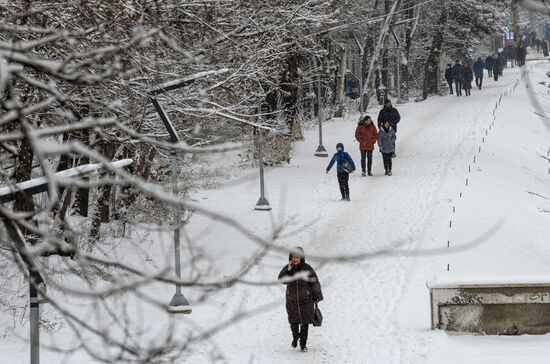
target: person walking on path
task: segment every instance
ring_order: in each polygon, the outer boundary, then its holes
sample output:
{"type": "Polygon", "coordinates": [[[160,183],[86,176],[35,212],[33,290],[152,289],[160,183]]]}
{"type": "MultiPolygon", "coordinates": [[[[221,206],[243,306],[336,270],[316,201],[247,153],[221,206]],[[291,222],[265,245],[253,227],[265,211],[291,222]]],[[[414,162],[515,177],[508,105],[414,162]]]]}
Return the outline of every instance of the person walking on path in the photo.
{"type": "Polygon", "coordinates": [[[453,81],[452,70],[452,66],[450,62],[448,65],[447,63],[447,67],[445,71],[445,79],[447,82],[449,86],[451,96],[453,93],[453,81]]]}
{"type": "Polygon", "coordinates": [[[485,64],[481,58],[482,57],[479,57],[474,64],[473,69],[475,75],[475,79],[476,85],[480,91],[482,89],[483,77],[484,70],[485,68],[485,64]]]}
{"type": "Polygon", "coordinates": [[[487,69],[488,73],[488,77],[492,77],[493,63],[493,57],[490,55],[488,55],[485,60],[485,68],[487,69]]]}
{"type": "Polygon", "coordinates": [[[343,201],[350,201],[349,180],[349,174],[356,170],[355,165],[352,159],[348,153],[344,151],[344,145],[341,143],[337,143],[336,148],[337,152],[333,156],[329,164],[326,169],[327,175],[335,162],[337,165],[337,176],[341,194],[343,201]]]}
{"type": "Polygon", "coordinates": [[[292,348],[296,348],[299,340],[301,351],[307,351],[308,326],[313,323],[314,313],[314,307],[319,301],[323,300],[323,296],[319,280],[313,268],[305,262],[305,255],[302,247],[295,247],[289,254],[289,262],[283,268],[279,274],[278,279],[284,284],[286,284],[286,309],[292,334],[292,348]]]}
{"type": "Polygon", "coordinates": [[[395,151],[396,134],[388,121],[385,121],[383,127],[379,130],[378,137],[378,144],[380,152],[382,153],[385,172],[385,175],[392,176],[392,155],[395,151]]]}
{"type": "Polygon", "coordinates": [[[471,95],[470,91],[472,87],[472,83],[474,76],[472,68],[468,62],[466,62],[464,68],[464,81],[463,85],[465,92],[466,97],[471,95]]]}
{"type": "Polygon", "coordinates": [[[493,75],[494,81],[498,81],[499,75],[501,74],[502,70],[501,64],[498,59],[493,62],[493,75]]]}
{"type": "Polygon", "coordinates": [[[456,60],[455,64],[453,67],[452,71],[453,79],[455,83],[456,93],[457,96],[462,96],[462,85],[464,81],[464,67],[461,65],[459,60],[456,60]]]}
{"type": "Polygon", "coordinates": [[[377,141],[377,130],[370,116],[366,116],[359,121],[359,122],[355,132],[355,136],[356,140],[360,143],[359,148],[360,148],[362,176],[372,176],[371,170],[372,168],[372,158],[374,147],[377,141]],[[367,159],[367,162],[364,160],[367,159]]]}
{"type": "MultiPolygon", "coordinates": [[[[377,121],[379,130],[382,128],[385,121],[389,121],[395,133],[397,132],[397,125],[400,121],[401,117],[397,109],[393,107],[391,102],[388,98],[384,102],[384,107],[379,113],[377,121]]],[[[392,157],[396,157],[395,151],[392,155],[392,157]]]]}

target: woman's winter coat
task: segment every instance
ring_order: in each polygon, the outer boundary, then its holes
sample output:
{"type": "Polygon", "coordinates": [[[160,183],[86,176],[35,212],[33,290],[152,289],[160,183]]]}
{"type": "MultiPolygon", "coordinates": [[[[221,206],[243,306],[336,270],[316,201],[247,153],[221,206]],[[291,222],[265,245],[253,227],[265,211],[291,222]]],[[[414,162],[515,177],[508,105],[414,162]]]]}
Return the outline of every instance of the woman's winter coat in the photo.
{"type": "Polygon", "coordinates": [[[353,172],[356,168],[355,165],[351,157],[348,153],[344,151],[344,147],[342,143],[337,143],[337,147],[341,148],[341,150],[334,154],[329,164],[326,169],[327,172],[331,169],[335,162],[337,165],[337,173],[346,173],[342,165],[343,161],[347,161],[351,166],[353,172]]]}
{"type": "Polygon", "coordinates": [[[381,153],[395,153],[395,147],[396,135],[393,129],[390,127],[389,129],[381,128],[378,133],[378,143],[381,153]]]}
{"type": "MultiPolygon", "coordinates": [[[[283,280],[282,283],[287,285],[286,292],[286,308],[288,316],[288,320],[290,324],[297,323],[304,325],[313,323],[314,309],[314,303],[323,300],[323,296],[318,278],[315,272],[311,266],[305,263],[305,258],[303,257],[301,263],[288,271],[288,266],[285,266],[281,271],[278,278],[283,280]],[[300,278],[292,279],[298,275],[305,275],[306,280],[300,278]]],[[[289,260],[293,257],[290,253],[289,260]]]]}
{"type": "Polygon", "coordinates": [[[469,66],[465,66],[464,69],[464,84],[465,88],[471,88],[471,83],[474,77],[472,68],[469,66]]]}
{"type": "Polygon", "coordinates": [[[372,151],[377,141],[377,130],[373,123],[368,124],[363,121],[358,124],[356,129],[355,136],[356,140],[360,143],[360,150],[372,151]]]}

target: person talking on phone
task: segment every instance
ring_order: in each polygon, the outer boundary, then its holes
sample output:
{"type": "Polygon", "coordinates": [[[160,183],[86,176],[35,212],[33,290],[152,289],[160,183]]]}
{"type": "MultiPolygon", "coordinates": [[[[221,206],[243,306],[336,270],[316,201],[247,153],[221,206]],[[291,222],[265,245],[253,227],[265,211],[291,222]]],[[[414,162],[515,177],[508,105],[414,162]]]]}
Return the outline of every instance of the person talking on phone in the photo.
{"type": "Polygon", "coordinates": [[[323,300],[323,296],[318,278],[313,268],[305,262],[305,255],[302,247],[294,247],[289,255],[289,263],[283,267],[278,277],[281,282],[287,285],[286,292],[286,308],[291,329],[292,335],[292,348],[296,348],[299,340],[301,351],[307,351],[308,325],[313,323],[314,311],[314,305],[323,300]]]}

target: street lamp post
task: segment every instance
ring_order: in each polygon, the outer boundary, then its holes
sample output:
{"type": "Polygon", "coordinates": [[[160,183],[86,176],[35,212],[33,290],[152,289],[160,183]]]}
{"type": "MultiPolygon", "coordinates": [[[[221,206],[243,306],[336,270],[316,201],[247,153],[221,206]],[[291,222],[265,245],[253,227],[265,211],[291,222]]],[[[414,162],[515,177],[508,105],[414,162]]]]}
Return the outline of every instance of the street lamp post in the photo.
{"type": "MultiPolygon", "coordinates": [[[[2,216],[3,223],[9,236],[13,243],[28,271],[29,280],[30,332],[30,364],[39,364],[40,360],[39,341],[39,304],[37,287],[43,287],[40,289],[45,290],[45,283],[35,264],[31,255],[27,252],[26,247],[25,238],[17,225],[5,216],[2,216]]],[[[48,191],[49,182],[46,177],[39,177],[32,180],[22,182],[13,187],[9,186],[0,188],[0,204],[12,201],[22,194],[27,197],[31,197],[36,194],[48,191]]],[[[102,169],[104,165],[96,164],[85,165],[58,172],[53,176],[68,177],[85,174],[102,169]]],[[[123,167],[132,163],[131,158],[110,163],[114,167],[123,167]]]]}
{"type": "Polygon", "coordinates": [[[318,146],[316,151],[315,151],[314,155],[318,157],[328,157],[328,153],[323,145],[322,136],[322,121],[321,98],[321,76],[320,74],[321,70],[318,70],[317,81],[317,86],[318,90],[317,94],[318,114],[319,139],[319,146],[318,146]]]}
{"type": "MultiPolygon", "coordinates": [[[[264,172],[264,147],[263,132],[261,128],[257,128],[258,135],[259,153],[259,161],[260,183],[260,197],[255,207],[255,210],[265,211],[269,211],[272,209],[265,195],[264,172]]],[[[258,121],[261,121],[261,104],[258,108],[258,121]]]]}
{"type": "Polygon", "coordinates": [[[261,129],[258,129],[259,147],[259,159],[260,181],[260,197],[255,207],[255,210],[268,211],[272,209],[268,201],[265,196],[264,177],[264,150],[263,133],[261,129]]]}
{"type": "MultiPolygon", "coordinates": [[[[174,243],[175,272],[178,280],[181,280],[181,263],[180,254],[181,250],[180,237],[180,209],[178,204],[175,204],[173,213],[174,243]]],[[[182,293],[180,284],[176,284],[176,291],[169,304],[168,311],[172,313],[177,313],[190,314],[192,309],[184,295],[182,293]]],[[[179,143],[179,138],[173,125],[161,105],[155,97],[151,97],[151,100],[159,116],[170,136],[170,143],[179,143]]],[[[178,192],[177,177],[178,173],[177,160],[177,156],[175,150],[172,150],[170,154],[171,158],[171,185],[172,193],[176,199],[178,197],[178,192]]]]}

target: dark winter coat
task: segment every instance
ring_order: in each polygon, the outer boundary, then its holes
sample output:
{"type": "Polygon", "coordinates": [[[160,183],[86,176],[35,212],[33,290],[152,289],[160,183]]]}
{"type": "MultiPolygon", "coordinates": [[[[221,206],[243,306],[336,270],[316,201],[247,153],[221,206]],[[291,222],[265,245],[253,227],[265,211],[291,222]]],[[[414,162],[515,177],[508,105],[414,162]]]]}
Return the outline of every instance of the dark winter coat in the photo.
{"type": "Polygon", "coordinates": [[[483,77],[483,73],[485,68],[485,64],[482,59],[478,59],[474,64],[473,66],[473,70],[475,74],[476,77],[483,77]]]}
{"type": "Polygon", "coordinates": [[[487,58],[486,56],[485,65],[486,69],[491,70],[493,69],[493,58],[492,56],[488,56],[487,58]]]}
{"type": "Polygon", "coordinates": [[[445,78],[448,83],[452,83],[453,82],[452,67],[449,66],[445,71],[445,78]]]}
{"type": "Polygon", "coordinates": [[[396,134],[391,126],[388,130],[381,128],[378,133],[378,145],[381,153],[395,153],[395,148],[396,134]]]}
{"type": "Polygon", "coordinates": [[[493,62],[493,72],[499,75],[502,73],[502,68],[501,63],[497,60],[493,62]]]}
{"type": "Polygon", "coordinates": [[[471,83],[474,78],[473,71],[471,67],[469,66],[465,66],[464,69],[464,79],[463,84],[464,82],[464,88],[470,89],[471,87],[471,83]]]}
{"type": "Polygon", "coordinates": [[[342,149],[334,154],[326,169],[327,173],[331,169],[335,162],[337,165],[337,173],[343,173],[347,172],[343,169],[342,163],[344,160],[348,161],[352,168],[352,171],[355,171],[356,168],[354,163],[352,159],[348,153],[344,151],[344,149],[343,144],[339,143],[342,149]]]}
{"type": "Polygon", "coordinates": [[[462,83],[464,80],[464,68],[461,64],[457,63],[453,66],[452,72],[453,78],[455,82],[457,82],[462,83]]]}
{"type": "Polygon", "coordinates": [[[377,141],[377,130],[373,123],[367,124],[366,122],[362,122],[358,124],[356,129],[355,136],[356,140],[360,143],[360,150],[372,151],[377,141]]]}
{"type": "MultiPolygon", "coordinates": [[[[303,257],[301,263],[297,266],[295,266],[288,272],[288,265],[283,268],[278,276],[279,280],[283,280],[282,283],[287,285],[286,292],[286,307],[289,323],[312,324],[314,312],[314,303],[323,300],[323,296],[318,278],[315,272],[311,266],[305,263],[305,257],[303,257]],[[292,279],[293,276],[300,273],[307,274],[307,280],[301,279],[292,279]]],[[[289,257],[289,261],[292,257],[292,252],[289,257]]]]}
{"type": "Polygon", "coordinates": [[[384,107],[379,113],[377,121],[379,130],[383,127],[383,124],[386,120],[389,121],[391,126],[396,130],[396,127],[398,123],[399,123],[401,118],[399,113],[397,109],[392,106],[388,107],[384,107]]]}
{"type": "Polygon", "coordinates": [[[547,41],[543,41],[542,40],[541,45],[543,52],[544,57],[548,57],[549,53],[549,50],[547,41]]]}

